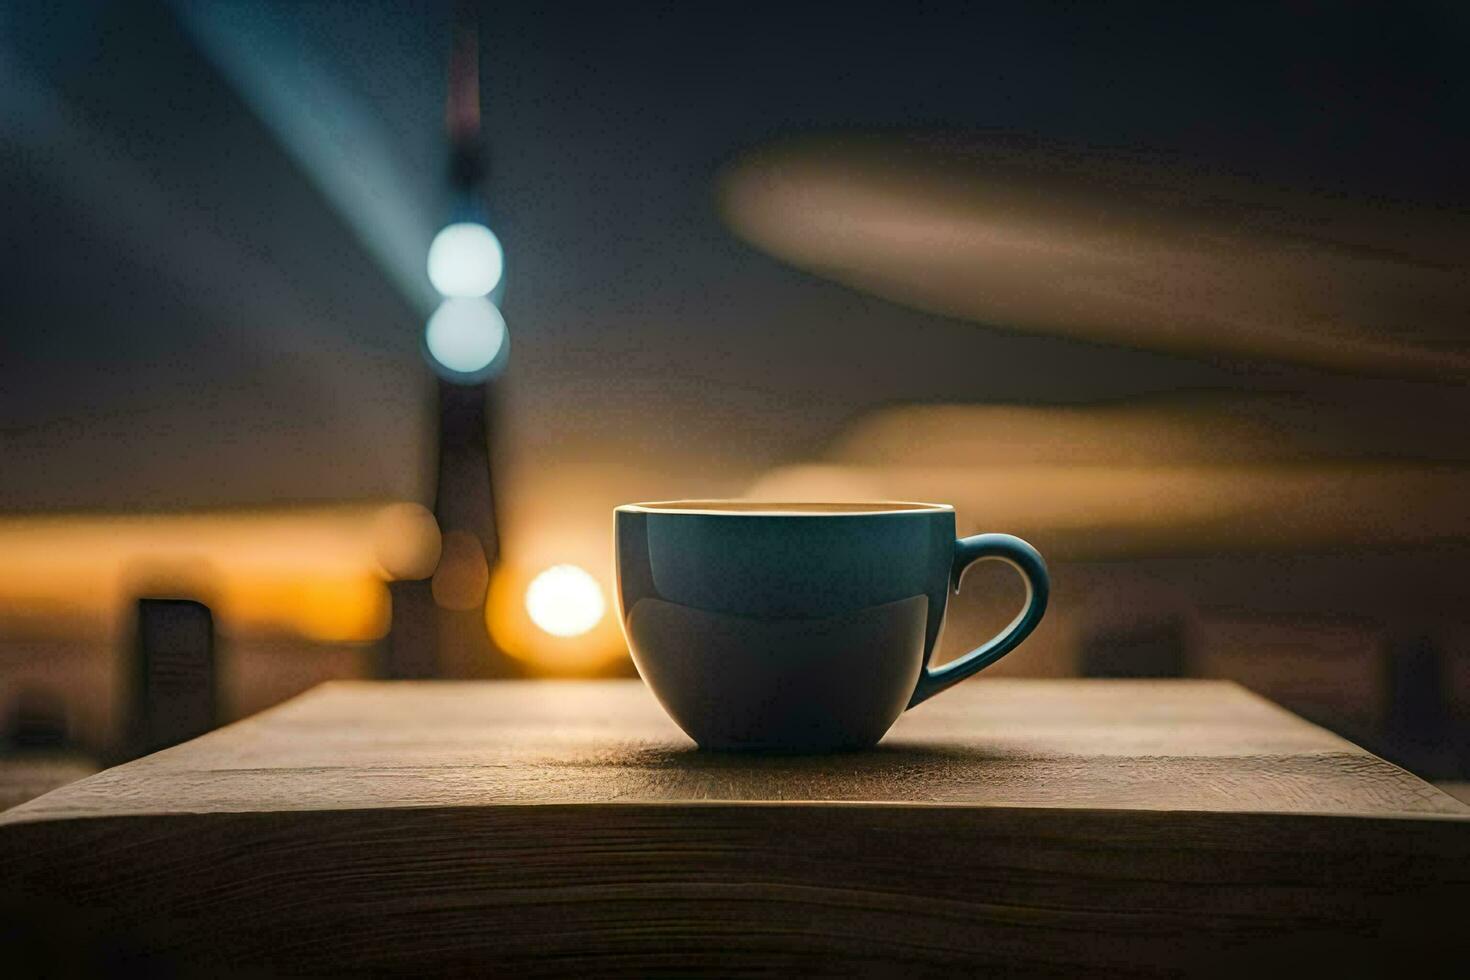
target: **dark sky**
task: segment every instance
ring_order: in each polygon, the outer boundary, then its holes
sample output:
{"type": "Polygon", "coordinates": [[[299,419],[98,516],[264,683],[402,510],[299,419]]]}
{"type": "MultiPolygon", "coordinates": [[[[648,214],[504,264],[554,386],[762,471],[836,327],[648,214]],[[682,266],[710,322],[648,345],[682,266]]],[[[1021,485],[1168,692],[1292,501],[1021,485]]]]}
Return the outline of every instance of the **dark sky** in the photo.
{"type": "MultiPolygon", "coordinates": [[[[1289,187],[1465,208],[1470,157],[1467,16],[1459,4],[1126,5],[1064,4],[532,4],[483,5],[484,120],[491,151],[490,213],[507,250],[512,360],[498,391],[502,491],[515,505],[599,462],[634,469],[659,497],[736,492],[760,469],[814,452],[843,422],[868,407],[902,400],[1075,401],[1202,386],[1328,387],[1346,383],[1305,370],[1195,360],[1021,334],[914,312],[796,272],[736,241],[720,224],[711,194],[718,169],[747,149],[788,134],[850,130],[1007,132],[1085,147],[1121,147],[1289,187]]],[[[440,138],[449,10],[444,4],[9,4],[0,15],[0,262],[0,442],[3,509],[160,507],[424,494],[430,384],[417,349],[424,311],[413,261],[446,211],[440,138]],[[198,39],[198,18],[232,27],[247,67],[305,93],[291,126],[274,117],[198,39]],[[341,151],[313,157],[281,135],[292,128],[341,151]],[[353,186],[348,205],[322,188],[353,186]],[[364,242],[363,226],[388,230],[364,242]]]]}

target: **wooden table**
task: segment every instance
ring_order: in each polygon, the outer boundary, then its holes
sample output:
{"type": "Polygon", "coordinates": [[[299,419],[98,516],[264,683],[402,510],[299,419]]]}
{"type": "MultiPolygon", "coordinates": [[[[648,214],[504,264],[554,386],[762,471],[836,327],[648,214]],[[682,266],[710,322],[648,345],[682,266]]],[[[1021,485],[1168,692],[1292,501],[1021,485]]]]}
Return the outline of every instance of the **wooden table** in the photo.
{"type": "Polygon", "coordinates": [[[637,682],[335,683],[203,738],[82,780],[0,815],[0,871],[28,949],[85,967],[116,964],[304,972],[387,969],[626,973],[673,971],[937,972],[990,967],[1019,972],[1151,973],[1307,962],[1361,969],[1465,953],[1470,892],[1470,809],[1422,781],[1226,682],[978,680],[914,710],[875,751],[819,757],[750,757],[697,753],[637,682]]]}

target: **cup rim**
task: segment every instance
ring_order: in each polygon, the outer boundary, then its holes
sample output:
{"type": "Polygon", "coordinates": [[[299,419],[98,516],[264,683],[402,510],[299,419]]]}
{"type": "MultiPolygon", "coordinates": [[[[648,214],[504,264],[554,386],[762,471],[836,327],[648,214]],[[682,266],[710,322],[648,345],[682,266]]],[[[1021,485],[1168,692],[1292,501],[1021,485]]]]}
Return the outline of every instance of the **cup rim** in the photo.
{"type": "Polygon", "coordinates": [[[953,512],[953,507],[948,504],[909,501],[775,502],[731,498],[727,499],[700,499],[657,501],[623,504],[614,509],[618,513],[661,514],[727,517],[840,517],[948,513],[953,512]]]}

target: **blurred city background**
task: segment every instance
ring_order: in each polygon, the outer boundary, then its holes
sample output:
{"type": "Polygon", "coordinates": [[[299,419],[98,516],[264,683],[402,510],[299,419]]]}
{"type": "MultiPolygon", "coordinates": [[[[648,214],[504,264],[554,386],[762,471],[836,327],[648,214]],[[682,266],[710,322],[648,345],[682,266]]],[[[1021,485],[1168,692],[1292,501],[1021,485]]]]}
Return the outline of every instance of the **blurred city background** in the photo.
{"type": "MultiPolygon", "coordinates": [[[[613,602],[611,508],[633,500],[751,496],[769,500],[909,499],[954,503],[961,531],[1004,530],[1032,540],[1053,563],[1053,609],[1036,635],[994,675],[1228,677],[1432,779],[1463,782],[1470,768],[1470,168],[1470,14],[1459,4],[1126,5],[176,2],[7,3],[0,10],[0,700],[8,763],[5,805],[72,775],[269,706],[329,678],[632,676],[613,602]],[[462,295],[425,265],[441,228],[492,228],[499,245],[442,243],[504,264],[502,277],[462,295]]],[[[1011,618],[1022,585],[988,566],[971,573],[946,630],[941,660],[1011,618]]]]}

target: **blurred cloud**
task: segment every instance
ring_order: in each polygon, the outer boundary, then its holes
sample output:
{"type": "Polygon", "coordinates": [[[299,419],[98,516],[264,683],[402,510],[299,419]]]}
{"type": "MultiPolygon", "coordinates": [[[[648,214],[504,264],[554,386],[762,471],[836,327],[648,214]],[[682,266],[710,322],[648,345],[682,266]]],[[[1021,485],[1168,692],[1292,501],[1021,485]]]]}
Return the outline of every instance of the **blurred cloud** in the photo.
{"type": "Polygon", "coordinates": [[[1302,193],[1286,194],[1263,185],[1152,157],[1006,138],[891,134],[788,140],[754,151],[728,169],[720,187],[723,212],[735,233],[795,266],[898,302],[983,323],[1148,348],[1251,356],[1367,373],[1462,379],[1470,375],[1470,243],[1462,215],[1395,202],[1359,202],[1302,193]]]}

